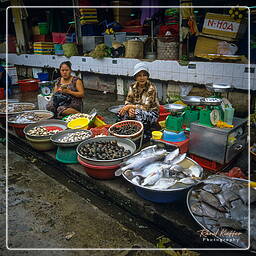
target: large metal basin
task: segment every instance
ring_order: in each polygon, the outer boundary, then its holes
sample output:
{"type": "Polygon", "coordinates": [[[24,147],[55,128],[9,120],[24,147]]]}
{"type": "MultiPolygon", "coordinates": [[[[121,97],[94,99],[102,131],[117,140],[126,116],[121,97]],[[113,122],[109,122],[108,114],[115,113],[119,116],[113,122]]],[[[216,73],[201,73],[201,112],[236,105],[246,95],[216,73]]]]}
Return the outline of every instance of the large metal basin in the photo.
{"type": "Polygon", "coordinates": [[[169,111],[173,113],[176,113],[183,112],[183,110],[187,107],[181,104],[167,104],[163,106],[169,111]]]}
{"type": "Polygon", "coordinates": [[[204,97],[198,96],[185,96],[180,99],[186,104],[191,106],[195,106],[202,105],[201,100],[205,98],[204,97]]]}
{"type": "Polygon", "coordinates": [[[206,84],[205,86],[208,91],[215,92],[227,92],[233,89],[234,88],[230,85],[224,84],[206,84]]]}

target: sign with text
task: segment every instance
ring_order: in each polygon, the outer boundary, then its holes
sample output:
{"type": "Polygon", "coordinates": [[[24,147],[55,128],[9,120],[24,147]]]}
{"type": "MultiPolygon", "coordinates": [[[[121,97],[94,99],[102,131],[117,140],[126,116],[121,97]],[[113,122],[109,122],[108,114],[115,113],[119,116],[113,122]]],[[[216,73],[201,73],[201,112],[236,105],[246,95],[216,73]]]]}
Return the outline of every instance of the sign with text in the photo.
{"type": "Polygon", "coordinates": [[[221,36],[231,38],[236,38],[238,34],[241,27],[240,23],[234,20],[228,15],[219,14],[207,13],[205,17],[203,28],[202,32],[206,34],[221,36]]]}

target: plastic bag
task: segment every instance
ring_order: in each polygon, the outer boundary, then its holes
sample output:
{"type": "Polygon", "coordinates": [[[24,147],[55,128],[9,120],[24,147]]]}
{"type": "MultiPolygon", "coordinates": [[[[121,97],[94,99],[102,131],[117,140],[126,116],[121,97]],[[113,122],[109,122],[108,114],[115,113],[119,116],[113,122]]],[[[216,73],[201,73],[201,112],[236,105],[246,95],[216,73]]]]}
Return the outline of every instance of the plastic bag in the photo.
{"type": "Polygon", "coordinates": [[[225,41],[221,41],[220,43],[219,41],[217,48],[217,52],[218,54],[227,55],[233,55],[237,52],[238,48],[235,44],[232,44],[225,41]]]}
{"type": "Polygon", "coordinates": [[[65,94],[60,92],[56,92],[53,96],[53,104],[55,108],[56,106],[56,108],[60,106],[66,106],[70,104],[72,99],[71,95],[65,94]]]}
{"type": "Polygon", "coordinates": [[[193,86],[189,85],[180,85],[180,96],[182,97],[183,96],[187,96],[190,92],[192,90],[193,86]]]}

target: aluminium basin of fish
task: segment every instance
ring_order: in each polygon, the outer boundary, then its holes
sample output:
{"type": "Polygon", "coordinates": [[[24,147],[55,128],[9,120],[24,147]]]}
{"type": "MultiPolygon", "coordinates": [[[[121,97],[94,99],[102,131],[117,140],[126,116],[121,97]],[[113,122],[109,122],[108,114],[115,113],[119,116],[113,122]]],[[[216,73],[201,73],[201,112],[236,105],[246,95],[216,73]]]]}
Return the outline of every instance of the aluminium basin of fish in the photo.
{"type": "Polygon", "coordinates": [[[186,154],[179,155],[179,148],[169,153],[165,152],[164,154],[159,153],[158,155],[162,155],[156,161],[152,161],[152,152],[154,151],[154,155],[158,152],[162,152],[156,148],[146,149],[147,155],[145,152],[141,152],[131,158],[127,160],[124,166],[117,171],[122,171],[124,175],[133,185],[140,186],[157,191],[170,191],[176,186],[175,188],[184,188],[189,187],[197,183],[197,179],[202,175],[203,169],[198,165],[193,164],[188,168],[184,168],[179,164],[186,158],[186,154]],[[149,162],[147,162],[147,157],[151,158],[149,162]]]}
{"type": "MultiPolygon", "coordinates": [[[[249,244],[248,241],[248,230],[249,220],[248,207],[251,207],[251,216],[256,216],[256,191],[251,188],[250,191],[251,198],[249,206],[248,203],[248,193],[249,189],[247,180],[237,179],[219,175],[212,175],[201,183],[191,189],[187,196],[187,205],[192,216],[201,226],[217,236],[218,240],[236,247],[247,248],[249,244]]],[[[251,249],[256,250],[256,220],[251,217],[251,249]]]]}

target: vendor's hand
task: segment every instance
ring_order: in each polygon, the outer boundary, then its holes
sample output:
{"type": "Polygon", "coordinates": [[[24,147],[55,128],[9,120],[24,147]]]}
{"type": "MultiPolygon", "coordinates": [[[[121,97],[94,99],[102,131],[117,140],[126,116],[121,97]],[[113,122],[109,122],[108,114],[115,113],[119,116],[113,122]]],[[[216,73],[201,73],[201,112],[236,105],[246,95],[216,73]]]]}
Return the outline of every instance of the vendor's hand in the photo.
{"type": "Polygon", "coordinates": [[[129,111],[130,106],[128,105],[126,105],[122,107],[119,111],[119,115],[124,116],[127,111],[129,111]]]}
{"type": "Polygon", "coordinates": [[[135,117],[135,108],[130,108],[128,112],[130,118],[131,117],[135,117]]]}

